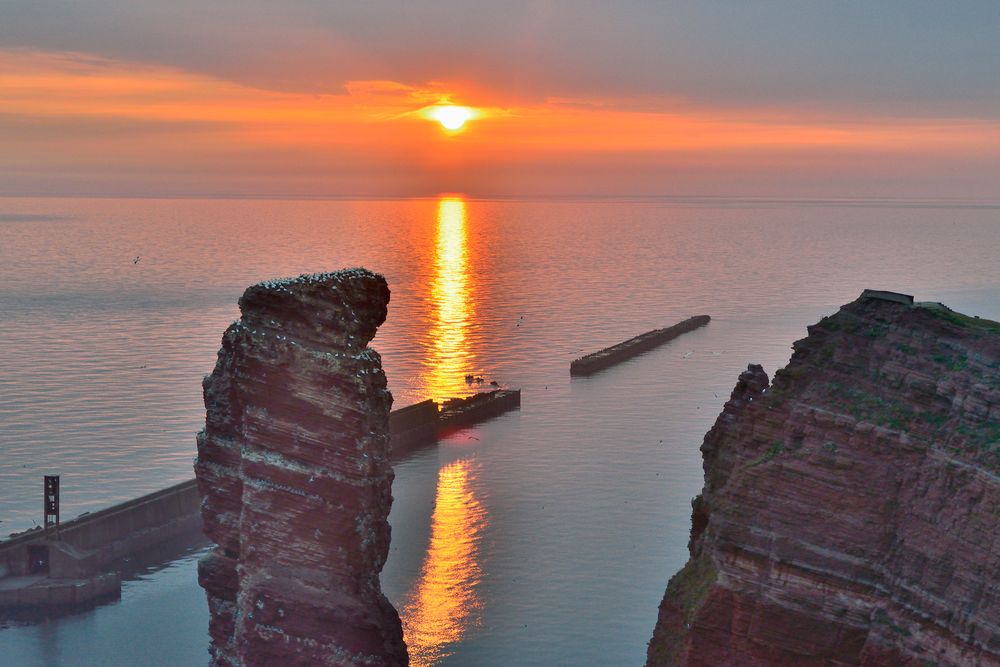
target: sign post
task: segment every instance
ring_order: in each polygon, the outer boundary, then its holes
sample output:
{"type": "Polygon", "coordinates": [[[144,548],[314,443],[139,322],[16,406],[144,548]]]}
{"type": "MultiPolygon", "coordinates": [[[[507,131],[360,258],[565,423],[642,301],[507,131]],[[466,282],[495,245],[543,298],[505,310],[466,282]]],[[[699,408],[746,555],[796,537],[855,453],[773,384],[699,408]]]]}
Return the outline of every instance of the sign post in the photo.
{"type": "Polygon", "coordinates": [[[59,493],[60,477],[57,475],[46,475],[44,478],[44,526],[46,537],[48,536],[48,529],[50,525],[50,518],[55,526],[57,538],[59,537],[59,493]]]}

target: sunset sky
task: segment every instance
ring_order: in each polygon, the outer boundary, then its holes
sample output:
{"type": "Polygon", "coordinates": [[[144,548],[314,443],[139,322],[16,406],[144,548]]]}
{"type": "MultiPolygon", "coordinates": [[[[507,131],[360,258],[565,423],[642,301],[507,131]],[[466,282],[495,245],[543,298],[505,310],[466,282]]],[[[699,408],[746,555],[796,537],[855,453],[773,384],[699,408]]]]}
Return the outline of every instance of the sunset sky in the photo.
{"type": "Polygon", "coordinates": [[[5,2],[0,8],[0,194],[367,196],[429,196],[448,191],[482,197],[557,196],[671,196],[1000,198],[1000,2],[927,2],[920,0],[865,2],[484,2],[228,2],[91,0],[87,2],[5,2]],[[474,114],[460,132],[447,132],[427,115],[427,108],[444,104],[466,105],[474,114]]]}

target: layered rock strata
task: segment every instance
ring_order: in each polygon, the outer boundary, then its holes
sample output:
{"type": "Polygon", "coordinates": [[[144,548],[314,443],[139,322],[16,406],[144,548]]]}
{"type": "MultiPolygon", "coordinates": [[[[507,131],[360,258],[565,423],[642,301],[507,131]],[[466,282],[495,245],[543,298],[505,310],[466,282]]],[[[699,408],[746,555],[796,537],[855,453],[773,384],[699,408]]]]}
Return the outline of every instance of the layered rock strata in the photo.
{"type": "Polygon", "coordinates": [[[776,374],[772,385],[759,365],[745,371],[702,446],[705,476],[704,491],[694,502],[689,562],[670,580],[648,652],[648,665],[723,666],[890,666],[1000,665],[1000,324],[958,314],[938,304],[911,304],[897,294],[869,293],[810,328],[808,337],[795,343],[791,362],[776,374]]]}
{"type": "Polygon", "coordinates": [[[389,290],[383,278],[361,268],[257,284],[247,289],[239,303],[242,316],[226,330],[214,372],[203,381],[207,424],[198,437],[198,458],[195,465],[206,533],[218,546],[199,562],[199,579],[209,600],[212,665],[398,665],[407,663],[399,616],[380,591],[379,574],[388,554],[392,472],[389,460],[388,416],[392,401],[378,354],[366,346],[386,317],[389,290]]]}

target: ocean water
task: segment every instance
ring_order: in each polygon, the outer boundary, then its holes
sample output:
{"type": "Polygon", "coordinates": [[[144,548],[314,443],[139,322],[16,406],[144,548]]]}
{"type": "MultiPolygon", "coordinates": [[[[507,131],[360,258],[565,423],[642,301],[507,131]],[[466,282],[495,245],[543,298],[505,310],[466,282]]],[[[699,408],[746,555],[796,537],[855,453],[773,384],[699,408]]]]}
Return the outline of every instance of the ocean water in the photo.
{"type": "MultiPolygon", "coordinates": [[[[741,201],[545,202],[444,199],[385,201],[36,199],[0,199],[0,534],[39,523],[41,475],[62,474],[64,519],[191,478],[195,434],[204,421],[200,381],[212,368],[222,332],[238,314],[236,300],[248,284],[270,278],[362,265],[385,274],[392,292],[388,319],[371,345],[381,353],[396,406],[471,392],[466,373],[522,389],[522,408],[419,452],[396,466],[390,558],[382,577],[385,592],[401,612],[414,664],[641,665],[667,580],[685,561],[691,499],[702,487],[700,443],[746,363],[762,363],[770,374],[785,363],[806,326],[872,287],[905,292],[973,314],[1000,320],[1000,206],[986,203],[741,201]],[[707,327],[590,378],[569,378],[571,359],[645,331],[703,313],[714,318],[707,327]]],[[[207,613],[190,555],[131,583],[120,602],[41,625],[0,627],[0,654],[20,664],[187,665],[207,647],[207,613]],[[156,638],[158,626],[184,630],[156,638]]]]}

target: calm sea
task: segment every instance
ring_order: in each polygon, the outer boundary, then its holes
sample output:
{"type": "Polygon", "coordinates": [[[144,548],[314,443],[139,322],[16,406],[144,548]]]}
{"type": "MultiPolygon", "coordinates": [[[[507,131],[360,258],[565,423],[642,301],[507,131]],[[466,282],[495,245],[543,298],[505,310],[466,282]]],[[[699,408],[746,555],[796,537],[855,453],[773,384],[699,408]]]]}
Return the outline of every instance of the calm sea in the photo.
{"type": "MultiPolygon", "coordinates": [[[[685,560],[691,498],[701,489],[700,442],[747,362],[761,362],[770,373],[784,364],[805,327],[870,287],[906,292],[974,314],[1000,320],[1000,207],[949,202],[784,202],[780,201],[514,202],[439,200],[365,201],[6,199],[0,209],[0,533],[24,529],[39,521],[42,474],[62,474],[64,519],[191,478],[196,434],[204,421],[200,380],[213,366],[222,331],[238,314],[236,302],[246,285],[269,278],[362,265],[385,274],[392,290],[389,317],[372,345],[381,353],[397,406],[476,391],[463,380],[469,372],[523,391],[521,410],[455,436],[397,465],[391,553],[382,587],[403,615],[414,664],[550,665],[641,664],[666,582],[685,560]],[[708,327],[591,378],[570,380],[567,368],[573,357],[703,312],[714,318],[708,327]]],[[[0,655],[18,665],[191,665],[207,659],[207,613],[191,555],[129,582],[120,602],[46,624],[0,628],[0,655]]]]}

